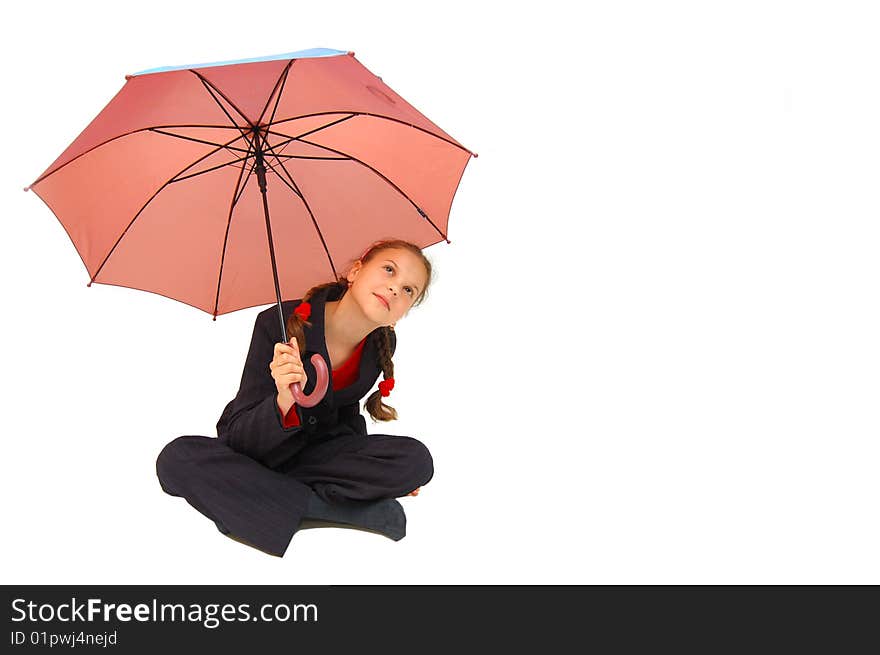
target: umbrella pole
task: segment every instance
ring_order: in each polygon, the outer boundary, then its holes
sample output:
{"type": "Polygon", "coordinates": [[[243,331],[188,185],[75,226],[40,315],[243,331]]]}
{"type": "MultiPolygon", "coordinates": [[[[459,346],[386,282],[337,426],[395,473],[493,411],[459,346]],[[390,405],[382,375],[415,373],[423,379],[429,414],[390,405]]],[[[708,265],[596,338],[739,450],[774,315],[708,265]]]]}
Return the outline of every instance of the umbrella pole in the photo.
{"type": "MultiPolygon", "coordinates": [[[[262,199],[270,252],[277,303],[279,321],[282,337],[281,343],[288,344],[285,322],[282,307],[282,303],[270,221],[267,194],[266,171],[264,163],[264,154],[261,147],[260,140],[259,128],[254,126],[255,162],[255,168],[262,199]]],[[[291,392],[296,403],[302,407],[312,407],[318,404],[325,395],[329,386],[330,374],[326,363],[320,354],[314,353],[310,360],[315,369],[316,375],[315,385],[310,395],[306,395],[299,382],[291,384],[291,392]]]]}
{"type": "Polygon", "coordinates": [[[254,133],[255,139],[256,173],[262,199],[267,232],[274,281],[276,293],[277,305],[280,326],[282,337],[282,343],[287,343],[287,338],[285,322],[282,307],[282,303],[279,282],[270,221],[267,194],[266,171],[263,159],[263,155],[258,128],[255,128],[254,133]]]}

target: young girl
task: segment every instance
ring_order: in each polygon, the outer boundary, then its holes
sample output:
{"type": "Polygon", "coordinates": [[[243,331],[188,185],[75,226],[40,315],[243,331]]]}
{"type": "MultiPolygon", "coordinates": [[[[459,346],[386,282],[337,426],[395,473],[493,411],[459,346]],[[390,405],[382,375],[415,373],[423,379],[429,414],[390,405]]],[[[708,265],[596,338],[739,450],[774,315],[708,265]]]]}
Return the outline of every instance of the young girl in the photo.
{"type": "Polygon", "coordinates": [[[257,318],[238,393],[224,410],[217,424],[218,439],[190,434],[173,439],[160,453],[155,467],[163,491],[181,497],[214,522],[222,533],[273,555],[283,556],[296,530],[326,524],[370,530],[399,541],[405,534],[405,514],[396,497],[414,494],[433,477],[433,460],[427,448],[413,437],[368,433],[358,405],[382,373],[384,379],[366,401],[365,408],[376,421],[397,419],[396,410],[382,402],[394,385],[392,356],[397,345],[393,325],[423,300],[431,277],[431,264],[416,245],[403,241],[391,240],[375,242],[342,279],[311,288],[301,300],[283,302],[288,344],[277,343],[279,329],[277,305],[262,311],[257,318]],[[289,386],[297,381],[307,395],[315,388],[316,372],[309,359],[315,353],[321,354],[331,371],[331,382],[323,399],[310,409],[296,405],[289,386]]]}

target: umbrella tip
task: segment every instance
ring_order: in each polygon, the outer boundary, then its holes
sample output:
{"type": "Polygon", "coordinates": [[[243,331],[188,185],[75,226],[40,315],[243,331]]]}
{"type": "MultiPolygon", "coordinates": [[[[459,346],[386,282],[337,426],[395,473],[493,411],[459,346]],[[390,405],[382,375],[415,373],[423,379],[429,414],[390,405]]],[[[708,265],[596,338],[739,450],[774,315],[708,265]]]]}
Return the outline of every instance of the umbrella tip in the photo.
{"type": "Polygon", "coordinates": [[[29,191],[31,187],[29,186],[27,186],[22,189],[26,192],[28,192],[29,191]]]}
{"type": "Polygon", "coordinates": [[[126,80],[130,80],[133,76],[134,75],[126,74],[125,77],[126,80]]]}
{"type": "Polygon", "coordinates": [[[89,283],[87,283],[87,288],[91,287],[92,282],[91,279],[89,283]]]}
{"type": "Polygon", "coordinates": [[[477,158],[478,157],[478,153],[471,153],[474,158],[477,158]]]}
{"type": "Polygon", "coordinates": [[[354,51],[348,51],[346,54],[349,56],[353,56],[355,55],[354,51]]]}
{"type": "Polygon", "coordinates": [[[447,237],[446,242],[447,244],[451,244],[452,243],[451,240],[450,241],[447,237]]]}

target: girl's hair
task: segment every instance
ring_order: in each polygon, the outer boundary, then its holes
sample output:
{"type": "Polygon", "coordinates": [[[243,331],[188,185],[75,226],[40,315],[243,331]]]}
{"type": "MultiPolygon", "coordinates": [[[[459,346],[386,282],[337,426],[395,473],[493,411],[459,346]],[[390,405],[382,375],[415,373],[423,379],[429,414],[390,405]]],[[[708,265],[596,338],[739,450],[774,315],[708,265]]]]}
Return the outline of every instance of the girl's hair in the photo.
{"type": "MultiPolygon", "coordinates": [[[[396,239],[388,239],[374,242],[361,258],[362,264],[366,264],[382,251],[392,248],[406,249],[419,256],[425,267],[427,276],[424,288],[412,306],[418,306],[424,299],[431,280],[432,267],[430,262],[419,247],[409,242],[396,239]]],[[[393,378],[394,370],[391,352],[391,327],[385,326],[379,329],[379,357],[384,379],[393,378]]],[[[364,407],[375,420],[387,421],[397,419],[397,410],[381,401],[381,393],[378,389],[368,397],[364,407]]],[[[306,345],[303,324],[311,327],[311,323],[303,320],[295,313],[291,313],[286,324],[286,330],[288,342],[293,338],[297,339],[300,353],[305,352],[306,345]]],[[[339,287],[342,291],[340,298],[348,291],[348,280],[344,276],[335,281],[317,285],[308,290],[301,300],[306,303],[317,291],[331,287],[339,287]]]]}

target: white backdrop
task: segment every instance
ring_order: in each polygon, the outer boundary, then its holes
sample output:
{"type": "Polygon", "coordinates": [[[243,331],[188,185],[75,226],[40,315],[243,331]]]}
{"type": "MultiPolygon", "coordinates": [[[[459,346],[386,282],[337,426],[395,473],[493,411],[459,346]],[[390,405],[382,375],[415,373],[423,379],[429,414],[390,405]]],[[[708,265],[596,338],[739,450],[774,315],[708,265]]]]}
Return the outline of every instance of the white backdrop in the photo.
{"type": "Polygon", "coordinates": [[[13,3],[3,11],[2,285],[2,583],[291,583],[879,583],[877,396],[880,389],[878,220],[880,157],[877,23],[869,3],[773,2],[456,3],[370,2],[296,3],[160,2],[13,3]],[[409,536],[399,542],[352,530],[309,530],[296,534],[283,560],[228,539],[183,500],[160,491],[154,460],[165,443],[182,434],[215,435],[215,420],[237,389],[257,308],[212,318],[191,307],[143,292],[88,283],[88,275],[61,225],[35,194],[23,193],[124,84],[124,75],[148,68],[282,53],[312,47],[353,50],[362,63],[480,158],[470,161],[451,210],[450,244],[427,249],[437,272],[428,300],[400,324],[393,403],[402,419],[369,430],[417,436],[434,452],[436,475],[416,498],[404,498],[409,536]]]}

